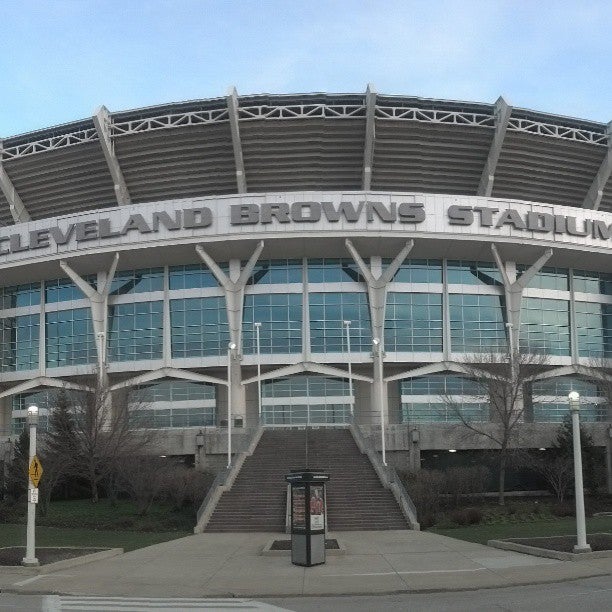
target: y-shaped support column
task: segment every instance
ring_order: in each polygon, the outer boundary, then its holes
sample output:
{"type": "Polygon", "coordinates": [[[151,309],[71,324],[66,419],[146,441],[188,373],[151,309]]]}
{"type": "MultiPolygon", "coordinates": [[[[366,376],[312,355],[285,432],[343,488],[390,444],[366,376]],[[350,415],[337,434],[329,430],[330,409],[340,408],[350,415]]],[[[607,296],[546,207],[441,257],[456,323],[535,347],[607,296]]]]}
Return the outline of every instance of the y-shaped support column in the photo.
{"type": "Polygon", "coordinates": [[[230,335],[230,341],[237,347],[230,353],[236,357],[230,360],[229,374],[229,394],[232,399],[232,412],[234,416],[242,417],[244,422],[246,415],[245,391],[242,383],[240,362],[242,345],[241,341],[242,319],[245,287],[264,246],[264,242],[260,241],[247,263],[236,278],[230,278],[204,249],[201,245],[196,246],[196,250],[201,259],[211,271],[223,289],[225,295],[227,315],[230,335]]]}
{"type": "Polygon", "coordinates": [[[547,249],[543,255],[533,264],[518,278],[513,281],[510,280],[505,264],[502,261],[498,251],[496,245],[492,243],[491,248],[497,266],[501,273],[504,290],[506,306],[507,322],[509,328],[508,339],[509,346],[508,347],[510,356],[512,361],[519,350],[521,303],[524,290],[529,283],[533,278],[542,268],[550,258],[553,253],[552,249],[547,249]]]}
{"type": "Polygon", "coordinates": [[[382,362],[384,358],[384,330],[387,287],[413,247],[414,242],[410,239],[385,270],[375,277],[372,270],[363,260],[350,240],[346,239],[345,244],[365,280],[368,292],[370,314],[373,338],[379,341],[373,345],[374,369],[374,380],[372,388],[372,406],[375,415],[380,414],[382,419],[387,411],[385,406],[383,372],[382,362]]]}
{"type": "Polygon", "coordinates": [[[100,384],[103,385],[107,383],[106,368],[106,355],[108,308],[108,298],[111,286],[116,270],[119,258],[119,253],[115,253],[113,261],[102,285],[96,290],[70,267],[66,261],[60,260],[60,267],[75,284],[85,295],[89,299],[92,316],[92,323],[95,336],[98,361],[98,379],[100,384]]]}

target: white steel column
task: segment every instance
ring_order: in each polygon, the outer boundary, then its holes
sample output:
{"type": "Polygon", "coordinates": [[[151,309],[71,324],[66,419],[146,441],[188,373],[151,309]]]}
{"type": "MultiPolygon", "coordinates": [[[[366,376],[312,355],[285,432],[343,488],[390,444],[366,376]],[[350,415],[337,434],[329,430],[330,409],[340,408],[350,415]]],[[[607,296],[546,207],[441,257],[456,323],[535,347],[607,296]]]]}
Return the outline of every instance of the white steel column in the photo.
{"type": "Polygon", "coordinates": [[[239,126],[238,103],[237,91],[235,87],[231,87],[226,98],[229,116],[230,127],[233,149],[236,171],[237,193],[247,193],[247,187],[246,178],[239,126]]]}
{"type": "Polygon", "coordinates": [[[126,182],[117,158],[112,140],[111,129],[112,120],[108,108],[101,106],[93,117],[94,125],[98,134],[99,140],[114,186],[118,206],[127,205],[131,203],[131,199],[126,182]]]}
{"type": "Polygon", "coordinates": [[[362,177],[362,188],[365,192],[371,189],[371,184],[374,155],[375,133],[375,120],[376,92],[372,85],[368,84],[365,95],[366,119],[364,146],[364,153],[362,177]]]}
{"type": "MultiPolygon", "coordinates": [[[[264,246],[264,242],[260,240],[247,263],[238,274],[226,274],[215,261],[204,249],[201,245],[196,246],[196,251],[201,259],[211,271],[221,286],[224,292],[230,337],[230,342],[236,345],[235,354],[235,359],[231,360],[230,382],[233,401],[232,409],[246,421],[246,406],[245,391],[242,383],[240,362],[242,349],[242,319],[245,288],[264,246]],[[230,275],[235,277],[230,279],[230,275]]],[[[236,261],[237,267],[240,261],[236,261]]]]}
{"type": "Polygon", "coordinates": [[[502,261],[498,251],[496,245],[492,243],[491,248],[497,266],[501,274],[504,290],[506,305],[507,322],[509,327],[508,342],[510,354],[513,360],[515,352],[519,350],[521,302],[524,290],[529,283],[533,278],[543,267],[553,254],[553,250],[549,249],[516,280],[511,281],[506,267],[502,261]]]}
{"type": "Polygon", "coordinates": [[[119,253],[115,253],[115,256],[104,281],[97,291],[68,265],[65,260],[60,260],[60,267],[75,284],[85,295],[89,299],[92,316],[92,320],[94,335],[96,339],[96,345],[99,368],[98,376],[101,383],[106,383],[106,365],[105,354],[106,344],[108,340],[107,336],[108,314],[108,297],[119,259],[119,253]]]}
{"type": "Polygon", "coordinates": [[[379,362],[376,362],[376,356],[374,356],[374,379],[372,393],[373,414],[379,413],[383,415],[385,411],[385,385],[383,376],[382,359],[384,355],[384,330],[387,287],[413,247],[415,241],[409,240],[387,268],[383,270],[375,277],[371,267],[367,266],[363,259],[357,251],[351,241],[347,239],[345,242],[346,246],[364,278],[367,287],[372,330],[372,336],[379,340],[378,348],[379,362]]]}
{"type": "Polygon", "coordinates": [[[604,191],[612,173],[612,121],[607,124],[608,147],[606,154],[594,179],[588,191],[582,204],[583,208],[598,210],[600,206],[604,191]]]}
{"type": "Polygon", "coordinates": [[[476,195],[489,197],[492,193],[496,170],[512,110],[512,107],[508,105],[502,97],[499,97],[495,104],[495,131],[485,166],[483,170],[476,195]]]}

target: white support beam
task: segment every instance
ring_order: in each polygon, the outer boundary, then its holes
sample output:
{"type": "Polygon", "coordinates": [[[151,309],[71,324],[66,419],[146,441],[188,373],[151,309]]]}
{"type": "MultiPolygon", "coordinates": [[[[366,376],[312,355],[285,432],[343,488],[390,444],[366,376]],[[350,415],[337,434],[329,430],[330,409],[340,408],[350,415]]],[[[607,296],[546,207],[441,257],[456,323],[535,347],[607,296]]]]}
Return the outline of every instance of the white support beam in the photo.
{"type": "Polygon", "coordinates": [[[132,202],[130,196],[122,171],[115,153],[113,140],[111,134],[111,117],[107,107],[101,106],[93,117],[93,121],[98,135],[100,144],[110,173],[113,181],[117,202],[119,206],[128,205],[132,202]]]}
{"type": "Polygon", "coordinates": [[[128,388],[166,378],[171,378],[203,383],[207,383],[223,385],[228,385],[226,380],[189,371],[169,367],[165,367],[157,370],[147,372],[115,384],[110,387],[111,392],[121,389],[128,388]]]}
{"type": "MultiPolygon", "coordinates": [[[[260,380],[268,380],[286,377],[307,372],[332,376],[338,378],[348,378],[348,370],[346,370],[314,362],[305,361],[295,364],[281,367],[261,375],[260,380]]],[[[372,383],[373,378],[353,373],[352,379],[372,383]]],[[[243,381],[242,384],[247,385],[258,381],[258,377],[254,376],[243,381]]]]}
{"type": "Polygon", "coordinates": [[[31,218],[23,202],[6,171],[2,161],[2,156],[3,144],[0,139],[0,188],[4,196],[8,202],[11,214],[15,223],[20,223],[30,221],[31,218]]]}
{"type": "Polygon", "coordinates": [[[608,147],[606,153],[598,171],[588,191],[582,204],[583,208],[598,210],[600,206],[604,191],[612,173],[612,121],[607,125],[608,147]]]}
{"type": "Polygon", "coordinates": [[[372,85],[368,84],[365,96],[366,118],[363,165],[362,180],[362,188],[365,192],[371,189],[371,184],[374,155],[375,131],[375,121],[376,91],[372,85]]]}
{"type": "Polygon", "coordinates": [[[393,381],[424,376],[448,371],[463,374],[469,374],[468,370],[465,365],[459,362],[449,361],[442,361],[402,372],[385,378],[384,381],[388,383],[393,381]]]}
{"type": "Polygon", "coordinates": [[[232,142],[236,171],[236,180],[238,193],[247,193],[247,186],[242,147],[239,127],[238,104],[238,97],[236,87],[231,87],[226,96],[232,142]]]}
{"type": "Polygon", "coordinates": [[[512,110],[512,107],[508,105],[502,97],[499,97],[495,104],[494,117],[495,115],[495,131],[487,159],[483,170],[478,188],[477,195],[480,196],[490,197],[492,193],[496,170],[512,110]]]}
{"type": "Polygon", "coordinates": [[[41,387],[49,387],[82,391],[94,391],[91,387],[74,383],[60,379],[47,377],[37,377],[18,384],[11,388],[0,392],[0,398],[8,397],[34,389],[41,387]]]}
{"type": "Polygon", "coordinates": [[[521,303],[524,290],[537,273],[541,270],[546,263],[553,255],[553,250],[549,248],[516,280],[510,279],[505,265],[495,244],[491,244],[491,250],[497,266],[501,274],[504,290],[506,314],[507,314],[507,324],[509,328],[508,337],[509,344],[508,348],[512,360],[519,349],[521,310],[521,303]]]}
{"type": "Polygon", "coordinates": [[[92,317],[92,323],[95,336],[98,359],[98,375],[101,382],[106,380],[106,348],[108,341],[108,299],[112,283],[116,270],[119,259],[119,253],[115,253],[113,260],[108,271],[104,282],[96,289],[92,286],[76,272],[71,267],[65,260],[60,260],[59,264],[61,268],[73,282],[85,295],[89,300],[92,317]]]}
{"type": "Polygon", "coordinates": [[[597,368],[575,364],[575,365],[556,367],[545,372],[539,373],[527,378],[526,381],[536,381],[567,376],[581,376],[588,379],[592,382],[612,382],[612,376],[604,371],[597,368]]]}

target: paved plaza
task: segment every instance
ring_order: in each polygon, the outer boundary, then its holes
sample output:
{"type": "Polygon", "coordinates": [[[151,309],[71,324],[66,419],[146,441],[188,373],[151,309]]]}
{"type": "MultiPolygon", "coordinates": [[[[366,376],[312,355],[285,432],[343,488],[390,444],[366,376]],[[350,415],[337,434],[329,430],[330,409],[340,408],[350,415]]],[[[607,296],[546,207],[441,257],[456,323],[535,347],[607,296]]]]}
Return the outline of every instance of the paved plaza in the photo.
{"type": "Polygon", "coordinates": [[[0,568],[0,589],[5,593],[47,593],[127,597],[282,597],[326,595],[469,590],[565,581],[597,576],[609,576],[612,572],[612,558],[577,561],[560,561],[500,550],[431,533],[405,530],[330,533],[344,548],[344,554],[328,555],[326,564],[308,569],[291,565],[289,553],[272,556],[262,555],[263,549],[276,535],[267,533],[198,534],[141,549],[115,557],[45,574],[35,574],[23,568],[0,568]]]}

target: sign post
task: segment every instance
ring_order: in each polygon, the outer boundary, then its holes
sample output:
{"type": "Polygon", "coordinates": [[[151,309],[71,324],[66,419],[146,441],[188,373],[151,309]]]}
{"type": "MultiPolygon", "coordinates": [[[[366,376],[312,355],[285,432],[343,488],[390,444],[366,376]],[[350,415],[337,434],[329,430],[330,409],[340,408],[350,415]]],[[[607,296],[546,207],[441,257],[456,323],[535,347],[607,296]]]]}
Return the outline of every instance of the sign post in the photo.
{"type": "Polygon", "coordinates": [[[38,502],[38,485],[43,472],[41,463],[36,455],[36,429],[38,421],[38,407],[32,404],[27,410],[30,433],[29,438],[29,452],[28,487],[27,537],[26,546],[26,554],[22,561],[22,565],[27,566],[38,566],[39,562],[35,555],[35,519],[36,505],[38,502]]]}

